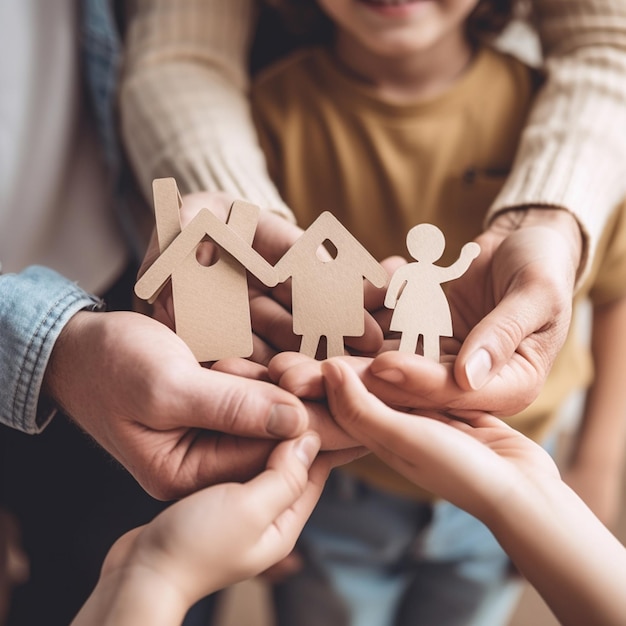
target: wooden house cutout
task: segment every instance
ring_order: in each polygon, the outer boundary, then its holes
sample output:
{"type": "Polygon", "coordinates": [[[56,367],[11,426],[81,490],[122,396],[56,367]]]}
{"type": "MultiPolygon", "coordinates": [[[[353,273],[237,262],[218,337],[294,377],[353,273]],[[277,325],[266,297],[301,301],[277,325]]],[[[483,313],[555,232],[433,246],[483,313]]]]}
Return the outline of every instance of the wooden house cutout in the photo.
{"type": "Polygon", "coordinates": [[[389,330],[401,332],[399,351],[415,354],[420,334],[423,340],[423,356],[439,363],[440,355],[440,338],[453,336],[451,316],[449,304],[441,284],[458,278],[466,272],[472,261],[480,252],[479,244],[472,242],[463,245],[459,259],[446,268],[434,264],[440,259],[445,249],[445,237],[439,228],[430,224],[419,224],[411,229],[407,235],[407,247],[411,256],[417,261],[400,267],[395,271],[389,283],[384,304],[387,308],[394,309],[389,330]]]}
{"type": "Polygon", "coordinates": [[[154,179],[152,185],[157,237],[160,253],[163,253],[181,231],[180,210],[182,207],[182,200],[176,183],[174,178],[154,179]]]}
{"type": "Polygon", "coordinates": [[[276,285],[274,270],[251,246],[259,214],[259,207],[240,201],[233,203],[226,225],[207,209],[202,209],[181,232],[179,218],[180,198],[174,179],[155,181],[155,211],[161,255],[138,281],[135,286],[135,292],[141,299],[152,300],[171,278],[176,332],[187,344],[199,362],[211,361],[234,356],[248,357],[252,354],[252,337],[246,268],[269,286],[276,285]],[[198,246],[207,237],[212,238],[221,248],[218,260],[210,266],[202,265],[196,258],[198,246]],[[235,250],[246,266],[225,251],[230,248],[235,250]]]}
{"type": "Polygon", "coordinates": [[[174,179],[154,180],[153,188],[160,256],[136,283],[134,292],[142,299],[153,301],[167,282],[171,279],[176,332],[189,345],[198,361],[202,362],[235,356],[246,357],[252,354],[252,335],[246,269],[270,288],[292,277],[293,333],[303,336],[300,351],[314,358],[321,338],[326,337],[328,357],[344,355],[344,336],[362,336],[364,329],[363,277],[379,288],[387,283],[387,272],[330,212],[322,213],[273,267],[251,247],[260,211],[258,207],[242,201],[233,202],[226,224],[221,221],[207,209],[200,210],[191,222],[181,231],[179,212],[182,203],[174,179]],[[198,245],[208,238],[220,248],[219,260],[207,267],[197,260],[198,245]],[[325,243],[333,250],[329,255],[325,250],[325,243]]]}
{"type": "Polygon", "coordinates": [[[387,283],[387,272],[330,212],[323,212],[274,266],[280,283],[292,277],[292,308],[294,333],[302,336],[300,351],[314,358],[321,338],[326,337],[328,358],[344,354],[344,336],[361,336],[364,332],[364,310],[363,277],[379,288],[387,283]],[[333,254],[320,253],[320,247],[328,241],[333,249],[333,254]]]}

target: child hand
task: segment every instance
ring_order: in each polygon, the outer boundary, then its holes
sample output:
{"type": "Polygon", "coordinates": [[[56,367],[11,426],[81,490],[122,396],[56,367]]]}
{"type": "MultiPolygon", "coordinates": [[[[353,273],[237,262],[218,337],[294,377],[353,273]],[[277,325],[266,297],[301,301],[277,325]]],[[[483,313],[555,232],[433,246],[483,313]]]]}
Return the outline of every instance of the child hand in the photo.
{"type": "Polygon", "coordinates": [[[494,510],[501,506],[512,485],[530,482],[534,485],[553,479],[560,481],[558,470],[549,455],[539,446],[495,417],[482,413],[476,414],[465,422],[437,413],[422,415],[394,410],[368,392],[355,371],[340,359],[332,359],[322,364],[328,399],[332,414],[341,426],[392,468],[419,486],[447,500],[483,520],[494,510]]]}
{"type": "MultiPolygon", "coordinates": [[[[310,432],[297,439],[279,444],[268,461],[267,469],[247,483],[229,483],[207,488],[180,501],[165,511],[149,524],[134,538],[131,546],[126,545],[125,536],[120,539],[122,549],[132,561],[148,564],[183,592],[190,603],[220,588],[255,575],[289,554],[321,491],[330,466],[323,458],[308,472],[320,447],[319,436],[310,432]]],[[[115,545],[104,567],[104,573],[119,559],[115,545]]]]}
{"type": "Polygon", "coordinates": [[[206,488],[174,504],[145,526],[131,531],[120,538],[109,551],[96,589],[75,620],[74,626],[105,622],[106,618],[117,624],[149,623],[153,625],[179,623],[190,606],[198,600],[218,589],[258,574],[290,553],[303,526],[316,504],[333,463],[350,460],[355,453],[324,453],[315,459],[321,444],[316,433],[308,432],[298,438],[280,443],[269,458],[266,470],[246,483],[227,483],[206,488]],[[336,458],[348,454],[345,459],[336,458]]]}

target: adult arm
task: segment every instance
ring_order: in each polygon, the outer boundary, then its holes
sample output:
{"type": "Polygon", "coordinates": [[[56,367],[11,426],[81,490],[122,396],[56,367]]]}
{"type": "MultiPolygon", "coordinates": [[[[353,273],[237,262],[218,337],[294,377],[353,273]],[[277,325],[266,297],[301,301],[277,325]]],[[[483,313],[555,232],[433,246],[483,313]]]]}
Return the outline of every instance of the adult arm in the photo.
{"type": "MultiPolygon", "coordinates": [[[[479,241],[483,252],[464,277],[450,286],[452,314],[458,344],[454,366],[442,371],[434,369],[410,380],[402,390],[412,397],[427,395],[430,402],[444,407],[453,392],[456,405],[507,413],[518,412],[536,397],[565,338],[570,321],[572,291],[585,271],[606,217],[626,189],[626,176],[622,176],[626,141],[626,6],[606,0],[535,0],[549,76],[530,117],[510,180],[487,216],[489,226],[479,241]],[[533,249],[525,253],[525,241],[538,232],[543,243],[558,250],[555,270],[533,249]]],[[[124,133],[134,163],[147,190],[151,178],[164,172],[158,166],[183,177],[182,189],[227,188],[264,206],[278,207],[279,196],[261,198],[261,180],[268,185],[264,162],[249,118],[245,54],[249,43],[254,1],[186,3],[175,18],[164,0],[144,0],[129,25],[127,64],[121,102],[124,133]],[[245,182],[253,175],[255,184],[245,182]]],[[[407,369],[384,358],[372,367],[373,375],[407,369]]]]}
{"type": "Polygon", "coordinates": [[[40,432],[59,406],[133,474],[140,484],[153,495],[168,500],[222,480],[244,480],[261,470],[279,438],[297,436],[309,427],[319,431],[325,448],[349,447],[353,441],[327,419],[323,411],[307,410],[295,396],[268,383],[201,368],[186,345],[169,328],[141,314],[126,312],[102,313],[86,310],[99,307],[101,303],[50,269],[34,266],[17,275],[0,276],[0,318],[2,322],[0,373],[0,419],[9,426],[30,433],[40,432]]]}
{"type": "Polygon", "coordinates": [[[183,194],[200,191],[224,191],[236,198],[242,198],[291,218],[291,214],[270,179],[249,111],[248,94],[249,81],[247,55],[256,23],[255,16],[256,4],[254,0],[213,0],[177,3],[175,11],[167,0],[139,0],[130,18],[126,41],[125,63],[120,102],[123,138],[136,174],[147,198],[150,198],[152,179],[164,176],[174,176],[183,194]]]}
{"type": "Polygon", "coordinates": [[[533,0],[532,5],[545,60],[546,81],[539,92],[522,135],[516,159],[510,176],[487,216],[488,223],[499,213],[511,208],[550,207],[565,209],[576,217],[584,237],[585,247],[581,276],[588,267],[603,227],[610,213],[626,194],[626,37],[626,4],[615,0],[533,0]]]}
{"type": "Polygon", "coordinates": [[[456,358],[440,367],[389,352],[374,361],[371,374],[395,386],[384,398],[396,404],[402,395],[415,405],[479,409],[511,415],[526,407],[537,395],[565,338],[570,322],[573,291],[589,267],[601,232],[626,189],[626,4],[609,0],[534,0],[534,6],[546,60],[547,79],[539,94],[523,133],[513,169],[504,188],[487,215],[487,227],[478,239],[482,253],[462,278],[451,284],[448,291],[457,343],[448,353],[456,358]]]}
{"type": "Polygon", "coordinates": [[[466,422],[433,414],[426,416],[395,411],[384,404],[365,389],[355,372],[340,360],[334,359],[322,364],[331,411],[339,424],[394,469],[422,487],[448,500],[479,518],[488,526],[519,569],[536,588],[561,622],[567,625],[603,624],[617,626],[626,622],[626,596],[623,592],[623,582],[626,576],[626,549],[593,514],[576,494],[561,480],[557,469],[547,453],[539,446],[493,416],[482,414],[466,422]]]}
{"type": "Polygon", "coordinates": [[[102,304],[73,283],[53,271],[43,267],[33,266],[20,273],[0,276],[0,388],[0,423],[30,434],[41,432],[55,413],[53,403],[41,397],[41,390],[48,362],[57,339],[67,323],[81,309],[98,309],[102,304]]]}
{"type": "MultiPolygon", "coordinates": [[[[248,81],[246,57],[254,29],[255,0],[190,2],[172,12],[167,0],[139,0],[129,26],[126,42],[126,62],[121,97],[123,133],[133,164],[148,196],[152,178],[174,174],[183,192],[222,189],[266,207],[285,208],[267,173],[250,116],[247,98],[248,81]]],[[[534,0],[533,5],[546,62],[547,80],[540,91],[524,131],[511,175],[486,218],[488,223],[503,210],[548,207],[563,209],[575,215],[584,237],[583,271],[587,266],[606,218],[626,191],[624,168],[626,151],[626,8],[623,3],[607,0],[534,0]]]]}

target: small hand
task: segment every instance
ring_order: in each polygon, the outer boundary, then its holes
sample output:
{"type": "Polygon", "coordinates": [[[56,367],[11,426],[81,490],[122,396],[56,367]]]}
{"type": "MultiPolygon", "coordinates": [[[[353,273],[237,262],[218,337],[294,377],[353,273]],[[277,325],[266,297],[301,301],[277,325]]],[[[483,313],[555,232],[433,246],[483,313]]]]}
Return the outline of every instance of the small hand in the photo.
{"type": "Polygon", "coordinates": [[[353,370],[341,359],[332,359],[322,364],[329,404],[334,417],[345,430],[392,468],[419,486],[455,504],[484,521],[491,511],[506,505],[507,494],[515,484],[530,481],[539,485],[546,480],[560,480],[558,470],[549,455],[539,446],[495,417],[482,413],[464,421],[440,413],[432,412],[422,414],[401,412],[390,408],[368,391],[353,370]]]}
{"type": "Polygon", "coordinates": [[[199,599],[221,588],[254,576],[288,555],[318,499],[330,470],[335,462],[348,462],[352,457],[351,453],[323,453],[315,458],[321,444],[317,434],[308,432],[296,439],[280,443],[269,457],[266,470],[245,483],[226,483],[203,489],[172,505],[147,525],[128,532],[113,545],[105,560],[98,585],[72,624],[78,626],[100,623],[150,623],[167,624],[180,623],[188,608],[199,599]]]}

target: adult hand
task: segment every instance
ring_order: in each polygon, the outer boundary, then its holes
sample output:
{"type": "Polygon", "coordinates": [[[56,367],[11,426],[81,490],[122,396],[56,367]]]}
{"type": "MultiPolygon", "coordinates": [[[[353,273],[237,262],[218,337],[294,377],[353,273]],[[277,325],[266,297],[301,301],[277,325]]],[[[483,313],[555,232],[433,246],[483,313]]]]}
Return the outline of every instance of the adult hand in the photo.
{"type": "Polygon", "coordinates": [[[525,408],[537,396],[566,337],[569,328],[574,286],[581,255],[581,234],[575,218],[561,210],[537,209],[524,211],[510,211],[497,218],[488,229],[475,240],[481,245],[481,253],[461,279],[450,283],[448,295],[453,320],[454,340],[443,342],[442,361],[438,364],[418,356],[395,352],[385,352],[374,359],[368,372],[368,387],[389,404],[420,408],[449,409],[454,411],[479,409],[500,415],[511,415],[525,408]]]}
{"type": "MultiPolygon", "coordinates": [[[[187,609],[200,598],[221,588],[256,575],[289,553],[318,499],[337,454],[324,453],[315,459],[320,446],[319,436],[309,432],[297,439],[280,443],[269,457],[266,470],[245,484],[227,483],[207,488],[183,499],[167,509],[146,526],[134,530],[121,537],[109,551],[96,589],[74,622],[74,626],[105,622],[108,617],[118,624],[150,623],[155,625],[180,623],[187,609]]],[[[350,459],[343,453],[339,453],[345,462],[350,459]]]]}
{"type": "Polygon", "coordinates": [[[324,448],[346,448],[355,444],[323,413],[308,412],[300,401],[288,392],[266,382],[238,377],[200,367],[184,342],[162,324],[143,315],[127,312],[100,313],[80,312],[71,319],[57,340],[44,378],[44,392],[57,402],[79,425],[131,472],[144,489],[157,498],[173,499],[214,483],[230,480],[246,480],[262,469],[277,439],[296,437],[308,429],[317,430],[324,448]]]}
{"type": "MultiPolygon", "coordinates": [[[[252,359],[265,365],[277,352],[299,349],[301,338],[293,333],[293,320],[291,314],[291,287],[289,282],[281,284],[271,290],[250,275],[249,282],[250,311],[254,333],[252,359]]],[[[302,229],[270,211],[261,211],[254,239],[254,249],[271,264],[275,264],[302,234],[302,229]]],[[[201,192],[183,196],[180,214],[181,224],[183,229],[202,208],[208,208],[225,223],[234,198],[228,194],[220,192],[201,192]]],[[[365,312],[365,331],[362,337],[346,338],[346,343],[354,350],[367,353],[377,353],[382,344],[382,333],[379,326],[371,315],[365,312]]],[[[153,317],[174,329],[174,314],[171,293],[171,288],[168,284],[153,305],[153,317]]],[[[153,234],[148,250],[138,274],[143,274],[159,255],[159,249],[156,234],[153,234]]],[[[212,243],[204,242],[198,257],[200,262],[209,265],[213,260],[215,249],[212,243]]]]}

